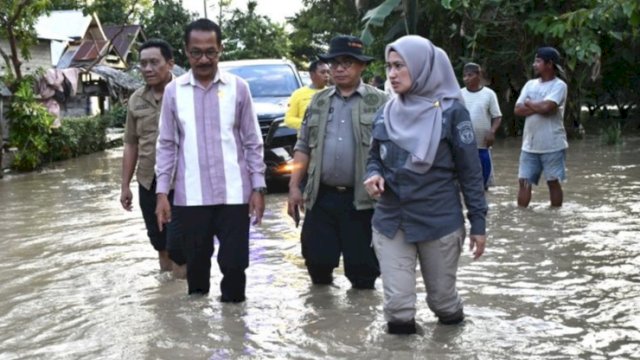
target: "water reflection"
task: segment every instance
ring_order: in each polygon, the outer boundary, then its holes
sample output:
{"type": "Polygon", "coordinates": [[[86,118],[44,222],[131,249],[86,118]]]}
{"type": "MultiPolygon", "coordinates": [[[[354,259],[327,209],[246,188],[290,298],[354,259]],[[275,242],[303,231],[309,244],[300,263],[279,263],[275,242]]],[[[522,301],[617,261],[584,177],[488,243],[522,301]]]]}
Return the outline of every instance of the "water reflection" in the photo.
{"type": "Polygon", "coordinates": [[[145,237],[144,225],[138,212],[124,213],[118,203],[121,148],[61,163],[38,174],[9,175],[0,182],[0,359],[64,358],[215,359],[291,358],[298,359],[355,358],[521,359],[528,358],[640,358],[640,164],[640,139],[632,138],[619,147],[603,147],[594,139],[571,143],[568,155],[569,182],[565,186],[565,205],[560,209],[550,209],[546,187],[535,188],[530,208],[522,210],[515,206],[517,164],[519,141],[513,138],[499,143],[494,150],[497,186],[488,194],[490,204],[488,252],[481,261],[471,262],[469,252],[462,258],[459,283],[469,320],[461,327],[440,326],[424,302],[424,285],[419,281],[418,336],[402,337],[386,335],[382,311],[381,283],[375,291],[352,291],[347,280],[339,274],[333,287],[311,287],[300,254],[298,231],[286,216],[285,194],[270,194],[263,227],[252,229],[251,256],[246,303],[237,306],[217,302],[220,275],[215,267],[212,272],[212,294],[207,297],[187,297],[185,282],[158,272],[155,255],[145,237]]]}

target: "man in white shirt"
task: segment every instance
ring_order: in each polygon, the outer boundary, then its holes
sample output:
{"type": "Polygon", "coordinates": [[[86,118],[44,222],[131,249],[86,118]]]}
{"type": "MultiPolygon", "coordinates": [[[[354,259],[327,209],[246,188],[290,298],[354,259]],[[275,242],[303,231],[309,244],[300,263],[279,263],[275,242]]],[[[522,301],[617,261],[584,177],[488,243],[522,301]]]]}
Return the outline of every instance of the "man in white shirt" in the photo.
{"type": "Polygon", "coordinates": [[[499,106],[496,94],[493,90],[483,85],[481,76],[482,70],[479,64],[469,63],[463,67],[463,80],[466,87],[461,90],[467,109],[468,109],[477,141],[479,155],[481,163],[485,190],[491,185],[493,164],[490,153],[490,149],[495,140],[495,133],[500,127],[502,115],[499,106]]]}
{"type": "Polygon", "coordinates": [[[531,199],[532,184],[537,184],[543,171],[549,188],[551,207],[562,207],[563,194],[560,182],[565,180],[565,153],[568,146],[567,138],[563,123],[563,118],[567,95],[567,84],[556,76],[563,73],[559,53],[554,47],[542,47],[537,50],[533,66],[534,71],[538,78],[530,80],[524,86],[516,103],[514,114],[526,117],[523,133],[523,141],[519,169],[519,181],[518,206],[527,207],[531,199]]]}

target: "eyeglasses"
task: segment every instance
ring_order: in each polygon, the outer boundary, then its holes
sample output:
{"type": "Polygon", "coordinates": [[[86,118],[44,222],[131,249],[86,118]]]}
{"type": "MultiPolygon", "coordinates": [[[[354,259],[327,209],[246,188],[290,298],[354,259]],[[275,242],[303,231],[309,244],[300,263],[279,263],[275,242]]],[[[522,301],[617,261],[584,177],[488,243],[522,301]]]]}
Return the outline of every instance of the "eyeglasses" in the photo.
{"type": "Polygon", "coordinates": [[[203,51],[199,49],[193,49],[188,51],[188,52],[190,56],[191,57],[196,60],[200,59],[203,55],[212,60],[218,58],[221,52],[213,49],[208,49],[204,51],[203,51]]]}
{"type": "Polygon", "coordinates": [[[338,61],[336,60],[329,60],[329,65],[331,69],[336,70],[337,70],[339,66],[346,70],[350,68],[355,63],[351,60],[338,61]]]}

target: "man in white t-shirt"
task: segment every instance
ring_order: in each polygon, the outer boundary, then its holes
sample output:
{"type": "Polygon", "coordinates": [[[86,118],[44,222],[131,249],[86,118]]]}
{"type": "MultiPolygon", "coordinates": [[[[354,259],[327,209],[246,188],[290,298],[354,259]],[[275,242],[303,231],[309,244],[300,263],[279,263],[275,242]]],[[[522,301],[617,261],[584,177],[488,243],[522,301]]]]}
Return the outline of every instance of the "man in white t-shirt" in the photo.
{"type": "Polygon", "coordinates": [[[516,116],[526,116],[523,134],[523,141],[519,169],[519,179],[518,206],[527,207],[531,199],[532,184],[537,184],[543,171],[549,188],[551,207],[562,207],[563,197],[561,182],[565,180],[565,159],[568,146],[567,138],[563,123],[563,118],[567,95],[567,84],[556,76],[564,73],[560,64],[560,54],[554,47],[542,47],[537,50],[533,65],[534,73],[539,77],[528,81],[523,88],[517,101],[514,112],[516,116]]]}
{"type": "Polygon", "coordinates": [[[496,95],[494,91],[487,87],[482,85],[481,70],[480,65],[473,63],[468,63],[463,68],[463,80],[466,87],[461,89],[465,104],[469,112],[477,141],[479,155],[481,163],[485,190],[488,189],[492,179],[492,161],[490,153],[490,149],[494,142],[495,138],[495,133],[500,126],[502,116],[496,95]]]}

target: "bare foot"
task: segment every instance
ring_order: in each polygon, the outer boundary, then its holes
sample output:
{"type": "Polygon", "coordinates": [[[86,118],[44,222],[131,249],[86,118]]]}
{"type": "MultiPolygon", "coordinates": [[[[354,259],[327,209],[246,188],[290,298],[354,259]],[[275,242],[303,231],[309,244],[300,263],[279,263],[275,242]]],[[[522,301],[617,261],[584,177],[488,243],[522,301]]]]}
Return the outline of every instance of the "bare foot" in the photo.
{"type": "Polygon", "coordinates": [[[186,279],[187,271],[186,264],[180,265],[173,263],[172,266],[172,272],[173,276],[177,279],[186,279]]]}
{"type": "Polygon", "coordinates": [[[171,271],[173,262],[172,261],[169,257],[168,251],[164,250],[163,251],[159,251],[158,254],[160,269],[162,271],[171,271]]]}

